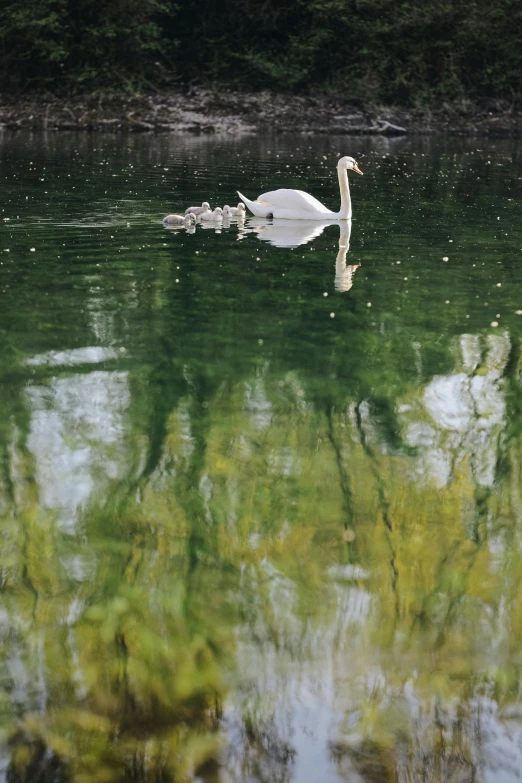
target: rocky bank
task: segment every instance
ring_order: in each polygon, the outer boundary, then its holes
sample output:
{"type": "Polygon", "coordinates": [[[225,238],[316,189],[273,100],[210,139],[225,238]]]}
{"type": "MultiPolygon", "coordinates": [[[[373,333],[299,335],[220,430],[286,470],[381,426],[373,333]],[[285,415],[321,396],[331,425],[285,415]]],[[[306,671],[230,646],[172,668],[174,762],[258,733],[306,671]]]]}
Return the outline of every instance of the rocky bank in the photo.
{"type": "Polygon", "coordinates": [[[389,106],[365,105],[338,97],[324,96],[290,96],[268,92],[250,93],[194,88],[191,92],[169,92],[135,96],[98,94],[67,99],[49,96],[0,96],[0,129],[16,130],[23,129],[55,131],[66,130],[239,134],[263,132],[358,134],[448,133],[463,135],[522,135],[522,114],[511,107],[495,103],[480,107],[467,103],[457,106],[445,105],[435,112],[424,109],[407,109],[389,106]]]}

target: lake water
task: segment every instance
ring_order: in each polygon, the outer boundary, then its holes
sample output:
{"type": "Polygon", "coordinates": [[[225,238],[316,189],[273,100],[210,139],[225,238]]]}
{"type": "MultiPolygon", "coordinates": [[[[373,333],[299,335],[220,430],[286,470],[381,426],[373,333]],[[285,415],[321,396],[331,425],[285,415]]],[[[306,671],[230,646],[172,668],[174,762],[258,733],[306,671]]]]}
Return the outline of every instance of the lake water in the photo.
{"type": "Polygon", "coordinates": [[[95,782],[307,783],[439,781],[505,783],[522,776],[522,241],[520,144],[513,141],[288,137],[224,139],[139,135],[0,135],[2,190],[0,252],[0,474],[1,585],[0,622],[0,779],[15,783],[95,782]],[[249,218],[240,226],[164,229],[161,217],[207,199],[213,205],[234,204],[237,187],[248,196],[283,185],[307,190],[337,209],[336,158],[354,155],[365,177],[352,177],[353,225],[276,224],[249,218]]]}

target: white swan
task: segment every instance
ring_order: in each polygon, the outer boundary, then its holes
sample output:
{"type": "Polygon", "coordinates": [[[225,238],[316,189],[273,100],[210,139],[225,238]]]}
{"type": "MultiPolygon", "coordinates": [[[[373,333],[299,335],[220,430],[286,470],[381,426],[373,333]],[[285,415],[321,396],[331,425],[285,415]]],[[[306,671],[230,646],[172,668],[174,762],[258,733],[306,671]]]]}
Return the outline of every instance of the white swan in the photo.
{"type": "Polygon", "coordinates": [[[216,207],[213,212],[209,210],[202,212],[199,216],[199,220],[204,221],[212,222],[221,221],[223,218],[223,211],[220,207],[216,207]]]}
{"type": "Polygon", "coordinates": [[[196,215],[196,216],[199,215],[208,210],[210,210],[210,207],[209,202],[204,201],[200,207],[193,206],[188,208],[185,210],[185,214],[192,213],[196,215]]]}
{"type": "Polygon", "coordinates": [[[163,225],[175,225],[188,227],[196,223],[196,217],[193,213],[189,213],[184,215],[174,214],[167,215],[163,220],[163,225]]]}
{"type": "Polygon", "coordinates": [[[339,212],[333,212],[329,210],[314,197],[303,191],[291,189],[281,189],[261,194],[254,202],[247,199],[238,191],[239,196],[253,214],[258,217],[268,217],[288,219],[327,220],[346,220],[352,218],[352,209],[347,172],[350,170],[362,175],[355,160],[349,156],[345,156],[338,161],[337,167],[341,198],[341,206],[339,212]]]}
{"type": "Polygon", "coordinates": [[[236,207],[231,207],[228,205],[223,206],[223,213],[224,215],[228,214],[230,216],[245,217],[245,204],[240,202],[236,207]]]}

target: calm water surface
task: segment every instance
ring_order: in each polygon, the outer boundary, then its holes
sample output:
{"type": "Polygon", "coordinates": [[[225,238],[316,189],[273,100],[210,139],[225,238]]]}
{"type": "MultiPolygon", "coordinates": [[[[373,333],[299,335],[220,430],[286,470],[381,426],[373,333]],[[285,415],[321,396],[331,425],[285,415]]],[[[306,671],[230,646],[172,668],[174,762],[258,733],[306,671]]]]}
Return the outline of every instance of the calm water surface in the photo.
{"type": "Polygon", "coordinates": [[[322,783],[385,781],[516,781],[522,771],[522,287],[521,148],[515,142],[299,137],[229,139],[56,134],[1,136],[0,287],[0,496],[1,563],[0,644],[0,778],[11,783],[89,782],[322,783]],[[278,186],[302,187],[337,209],[336,159],[341,153],[355,156],[365,176],[352,178],[353,226],[251,220],[227,227],[165,230],[161,217],[208,198],[213,206],[234,203],[236,187],[250,196],[278,186]]]}

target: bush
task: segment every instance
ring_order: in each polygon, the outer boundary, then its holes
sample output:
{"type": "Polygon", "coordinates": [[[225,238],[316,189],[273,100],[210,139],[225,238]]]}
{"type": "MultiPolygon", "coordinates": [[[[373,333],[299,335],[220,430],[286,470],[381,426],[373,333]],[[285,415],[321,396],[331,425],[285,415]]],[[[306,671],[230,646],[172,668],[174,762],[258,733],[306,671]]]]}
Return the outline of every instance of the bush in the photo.
{"type": "Polygon", "coordinates": [[[157,0],[25,0],[24,4],[15,0],[4,0],[0,12],[0,74],[5,89],[18,90],[30,87],[58,89],[139,86],[151,79],[157,79],[155,61],[163,55],[164,42],[162,38],[161,16],[167,9],[157,0]]]}
{"type": "Polygon", "coordinates": [[[492,98],[516,101],[521,97],[522,52],[522,7],[517,0],[458,0],[433,0],[428,4],[412,0],[199,0],[197,4],[155,0],[27,0],[22,5],[16,0],[5,0],[0,13],[1,75],[3,84],[14,90],[30,86],[59,88],[126,87],[134,90],[151,82],[160,86],[170,81],[206,83],[306,92],[316,90],[341,94],[346,97],[409,104],[438,105],[459,100],[492,98]]]}

